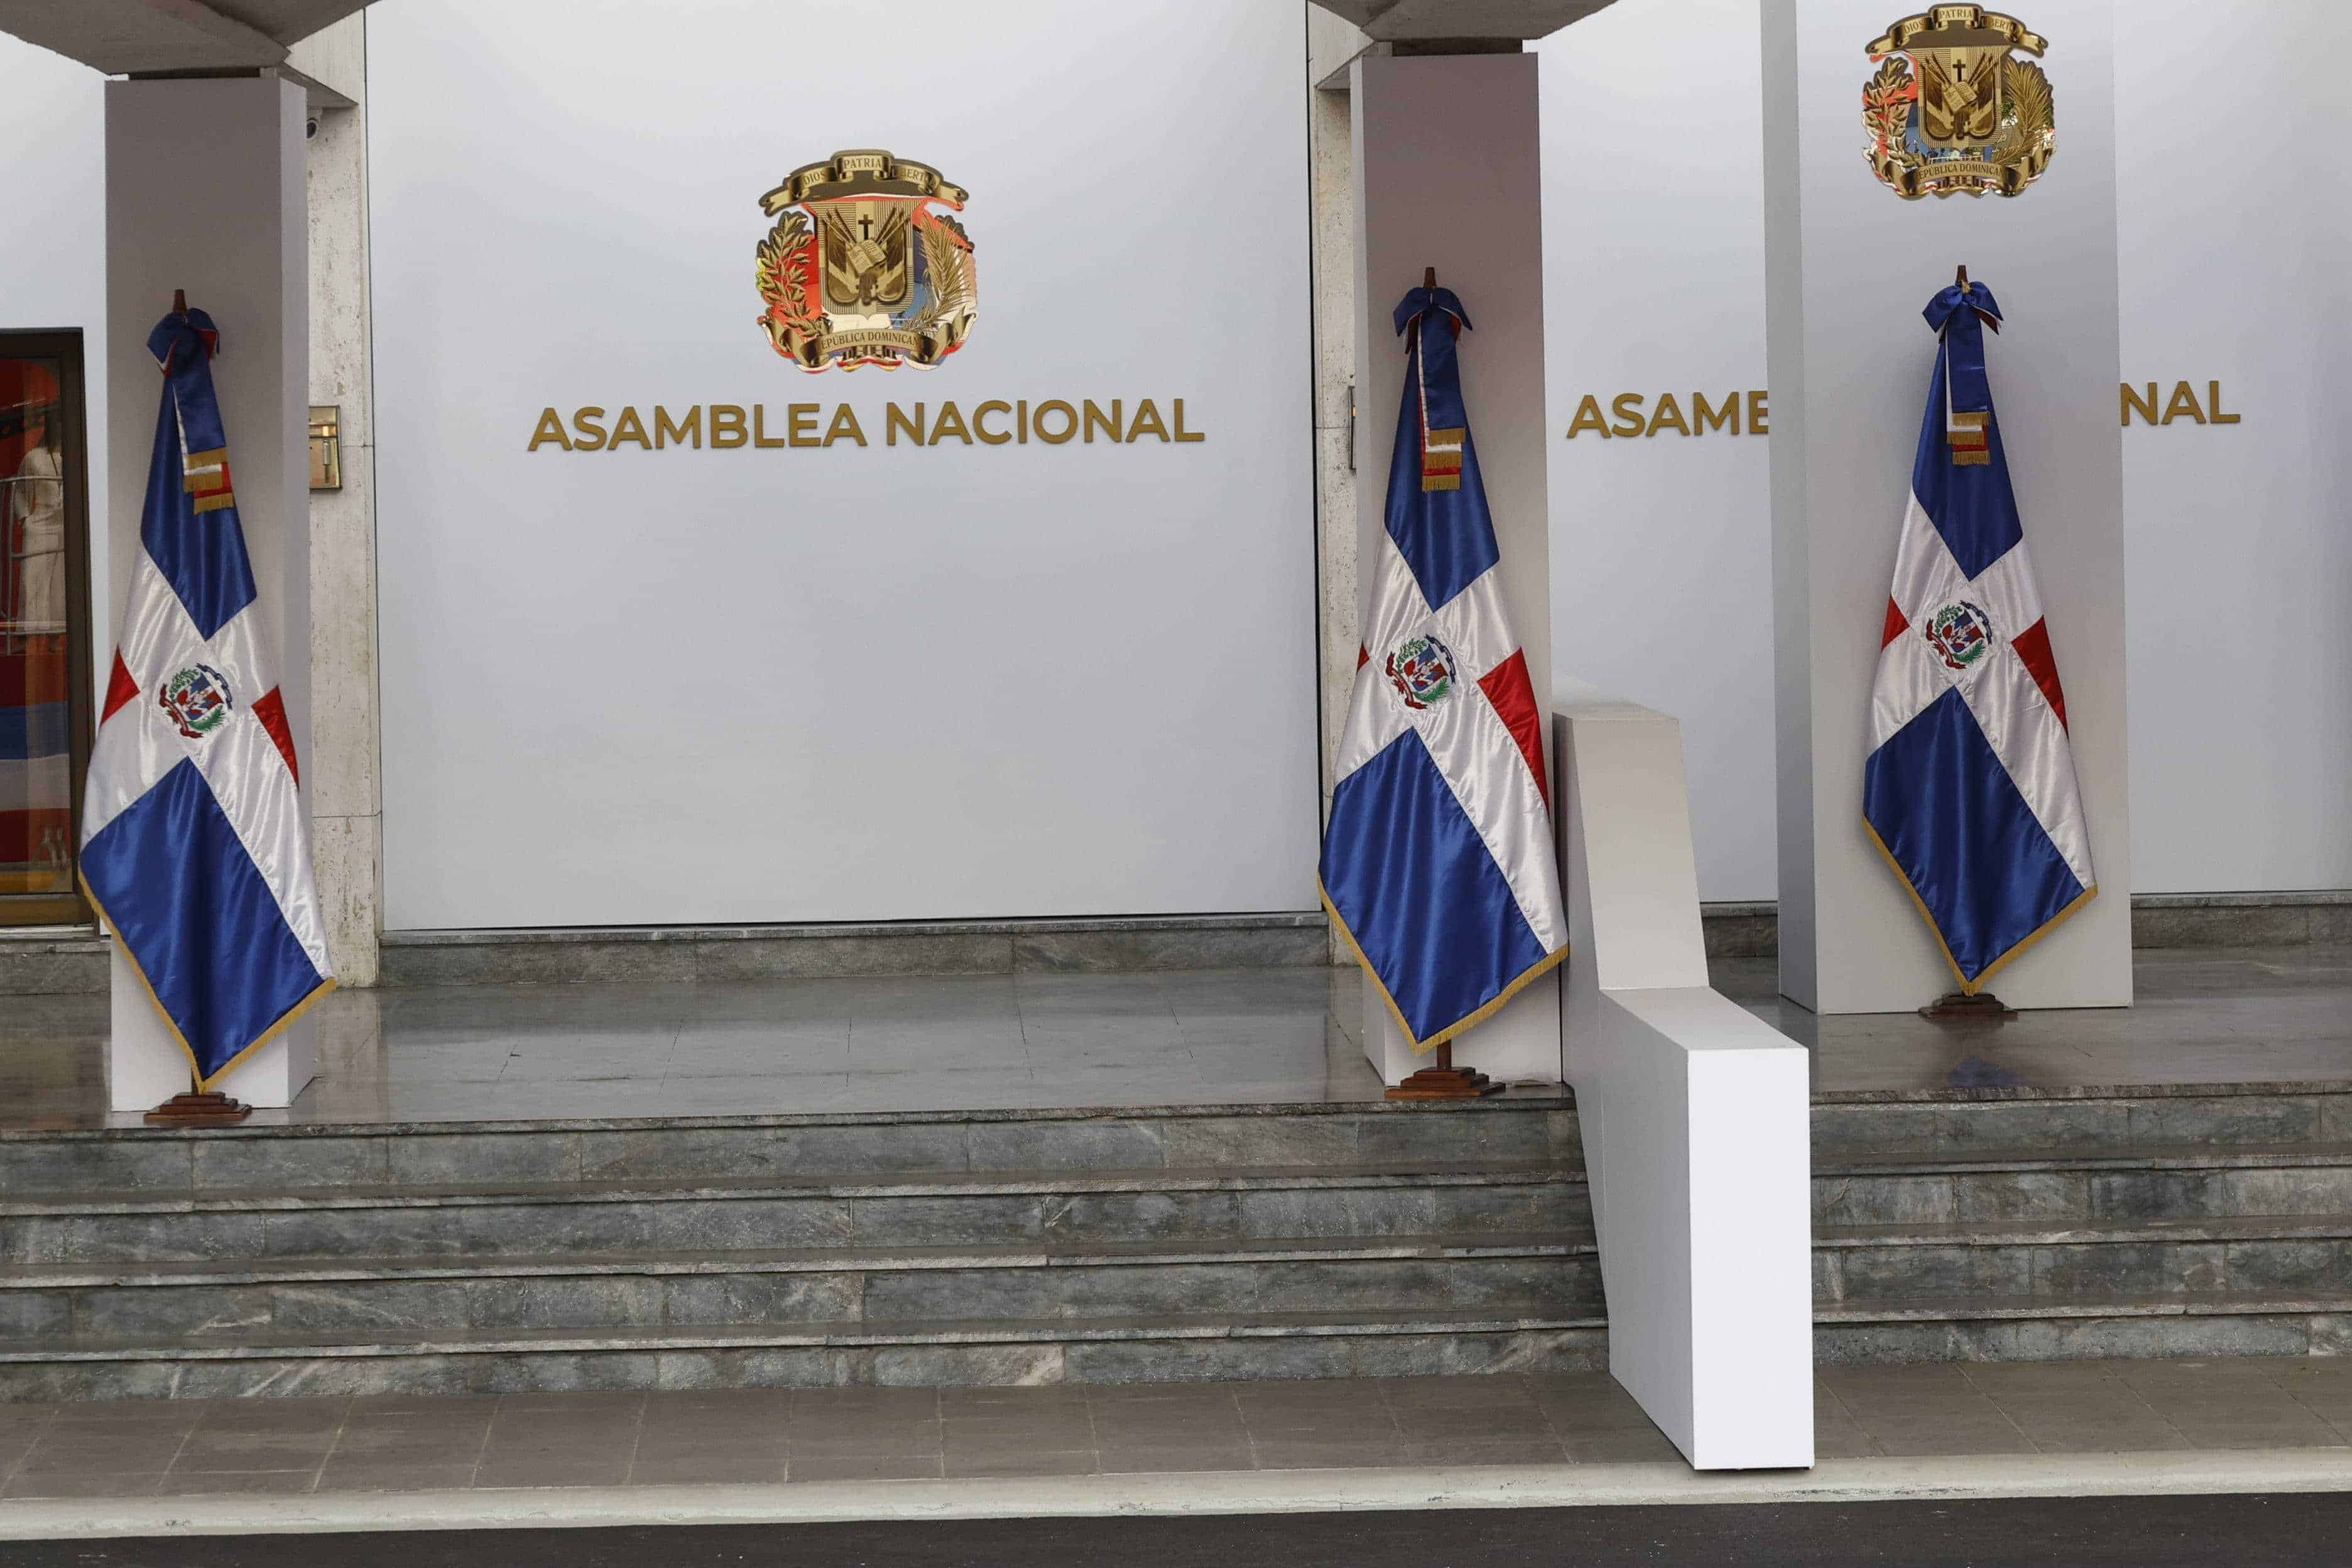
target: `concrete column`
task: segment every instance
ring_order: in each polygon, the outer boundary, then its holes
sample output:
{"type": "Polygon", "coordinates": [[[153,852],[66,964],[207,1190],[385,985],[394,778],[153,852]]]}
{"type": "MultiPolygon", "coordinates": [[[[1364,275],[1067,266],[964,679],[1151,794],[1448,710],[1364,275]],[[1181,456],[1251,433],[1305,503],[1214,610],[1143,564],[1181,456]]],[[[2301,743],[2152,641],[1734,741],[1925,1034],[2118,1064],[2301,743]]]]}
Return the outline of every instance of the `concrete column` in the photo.
{"type": "MultiPolygon", "coordinates": [[[[1440,283],[1459,295],[1474,325],[1460,352],[1465,397],[1500,547],[1505,599],[1548,727],[1550,714],[1551,654],[1537,57],[1526,53],[1359,58],[1350,66],[1354,141],[1358,562],[1379,561],[1388,467],[1405,363],[1391,317],[1396,302],[1434,266],[1440,283]]],[[[1556,973],[1543,977],[1457,1043],[1454,1058],[1503,1080],[1560,1079],[1559,990],[1556,973]]],[[[1371,1063],[1392,1083],[1428,1062],[1412,1055],[1368,981],[1364,1038],[1371,1063]]]]}
{"type": "MultiPolygon", "coordinates": [[[[298,757],[310,759],[312,721],[307,424],[309,353],[303,89],[289,81],[260,79],[111,81],[105,89],[108,374],[109,395],[105,452],[110,500],[102,535],[112,584],[110,646],[121,633],[121,585],[131,581],[161,384],[145,339],[179,289],[215,317],[223,336],[215,373],[238,502],[298,757]]],[[[120,952],[112,955],[112,1026],[108,1065],[112,1106],[140,1110],[189,1086],[187,1062],[120,952]]],[[[253,1056],[220,1087],[255,1105],[285,1106],[313,1075],[315,1026],[304,1019],[253,1056]]]]}
{"type": "MultiPolygon", "coordinates": [[[[1344,728],[1356,665],[1360,611],[1357,573],[1357,494],[1351,416],[1358,338],[1354,287],[1351,117],[1349,93],[1309,88],[1310,194],[1315,340],[1315,427],[1321,745],[1319,772],[1324,821],[1328,819],[1339,742],[1344,728]]],[[[1333,963],[1353,965],[1345,939],[1334,928],[1329,934],[1333,963]]]]}
{"type": "Polygon", "coordinates": [[[295,46],[290,63],[353,101],[353,107],[314,109],[308,149],[310,402],[339,407],[342,489],[314,492],[310,499],[314,738],[309,763],[317,879],[328,942],[342,986],[372,986],[377,979],[381,903],[381,822],[371,301],[368,260],[365,65],[365,16],[347,18],[295,46]]]}
{"type": "Polygon", "coordinates": [[[2038,0],[2025,19],[2050,40],[2042,63],[2055,91],[2057,149],[2047,173],[2020,196],[1902,200],[1870,174],[1859,113],[1868,46],[1895,13],[1879,0],[1763,0],[1764,158],[1778,727],[1780,986],[1790,998],[1826,1014],[1908,1010],[1954,988],[1950,971],[1911,897],[1869,841],[1861,820],[1870,693],[1936,341],[1919,312],[1962,263],[1997,295],[2007,329],[1987,342],[1992,391],[2062,680],[2100,889],[2096,900],[2002,971],[1995,987],[2004,1002],[2025,1007],[2126,1005],[2131,999],[2123,599],[2122,467],[2116,392],[2119,374],[2112,0],[2038,0]]]}

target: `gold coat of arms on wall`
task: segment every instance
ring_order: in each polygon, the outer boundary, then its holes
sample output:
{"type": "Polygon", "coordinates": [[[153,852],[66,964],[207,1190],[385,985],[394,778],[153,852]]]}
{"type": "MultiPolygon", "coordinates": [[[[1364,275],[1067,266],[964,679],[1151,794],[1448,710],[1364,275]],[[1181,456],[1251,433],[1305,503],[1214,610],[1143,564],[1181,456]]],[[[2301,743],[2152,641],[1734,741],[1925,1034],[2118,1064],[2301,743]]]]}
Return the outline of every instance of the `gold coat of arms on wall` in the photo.
{"type": "Polygon", "coordinates": [[[2044,171],[2055,150],[2052,85],[2040,67],[2014,51],[2040,57],[2048,42],[2015,18],[1972,4],[1944,4],[1900,19],[1865,48],[1877,68],[1864,86],[1863,120],[1870,138],[1866,154],[1876,177],[1906,199],[1958,194],[2017,195],[2044,171]]]}
{"type": "Polygon", "coordinates": [[[939,206],[961,211],[970,194],[930,167],[878,149],[838,151],[829,160],[799,167],[761,199],[761,210],[778,221],[757,248],[756,282],[766,308],[760,320],[777,353],[808,373],[865,365],[932,367],[962,346],[977,317],[973,242],[960,224],[939,206]]]}

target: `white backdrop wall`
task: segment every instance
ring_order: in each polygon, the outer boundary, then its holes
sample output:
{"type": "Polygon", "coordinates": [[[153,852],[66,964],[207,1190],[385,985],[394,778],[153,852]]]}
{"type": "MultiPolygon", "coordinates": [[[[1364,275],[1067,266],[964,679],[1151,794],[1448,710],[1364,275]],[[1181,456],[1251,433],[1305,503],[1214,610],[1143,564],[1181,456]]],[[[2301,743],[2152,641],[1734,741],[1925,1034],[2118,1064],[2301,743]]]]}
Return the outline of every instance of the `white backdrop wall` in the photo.
{"type": "MultiPolygon", "coordinates": [[[[2124,435],[2133,887],[2153,892],[2352,887],[2352,623],[2334,607],[2352,585],[2352,469],[2337,428],[2352,386],[2352,292],[2342,266],[2352,222],[2336,154],[2352,125],[2352,106],[2327,71],[2352,48],[2352,8],[2332,0],[2281,0],[2260,13],[2182,0],[2136,0],[2116,58],[2123,371],[2137,383],[2220,382],[2237,425],[2134,426],[2124,435]]],[[[1675,392],[1687,416],[1690,394],[1765,386],[1760,195],[1757,182],[1759,43],[1756,0],[1625,0],[1542,43],[1552,510],[1556,667],[1680,717],[1684,723],[1703,898],[1767,900],[1775,893],[1767,441],[1745,436],[1564,437],[1581,395],[1675,392]]],[[[1856,37],[1854,146],[1824,149],[1866,182],[1858,110],[1867,37],[1856,37]]],[[[2053,38],[2061,161],[2067,136],[2063,39],[2053,38]]]]}
{"type": "MultiPolygon", "coordinates": [[[[6,35],[0,35],[0,185],[7,208],[5,243],[0,243],[0,331],[79,328],[83,334],[83,366],[87,395],[84,427],[97,442],[107,428],[103,169],[103,77],[87,67],[6,35]]],[[[88,467],[89,515],[94,536],[103,539],[108,491],[104,453],[93,450],[88,467]]],[[[112,594],[103,549],[93,551],[89,565],[98,626],[104,626],[112,594]]],[[[93,657],[94,700],[100,699],[111,668],[103,647],[93,657]]],[[[94,646],[105,642],[102,629],[92,638],[94,646]]]]}
{"type": "Polygon", "coordinates": [[[1158,913],[1312,908],[1318,819],[1302,17],[1258,0],[1005,0],[981,14],[949,0],[878,0],[812,8],[693,0],[647,27],[643,5],[607,0],[404,0],[372,14],[370,39],[388,928],[1158,913]],[[761,195],[792,169],[849,147],[886,147],[970,188],[981,315],[968,345],[938,370],[801,374],[769,348],[751,278],[761,195]],[[526,451],[541,407],[761,404],[776,435],[793,402],[852,405],[872,445],[785,450],[526,451]],[[886,447],[884,404],[1097,398],[1182,400],[1196,443],[886,447]]]}
{"type": "Polygon", "coordinates": [[[1717,408],[1724,395],[1766,387],[1758,0],[1622,0],[1540,43],[1549,406],[1554,428],[1549,469],[1556,679],[1581,680],[1677,718],[1682,725],[1703,898],[1770,900],[1777,891],[1773,812],[1774,710],[1768,440],[1742,433],[1564,436],[1586,394],[1609,413],[1615,394],[1641,392],[1646,416],[1671,392],[1685,422],[1697,392],[1717,408]]]}
{"type": "Polygon", "coordinates": [[[2200,400],[2217,378],[2237,425],[2131,424],[2124,433],[2135,885],[2151,891],[2352,887],[2352,495],[2344,419],[2352,404],[2352,185],[2342,164],[2352,118],[2340,65],[2352,52],[2352,6],[2336,0],[2279,0],[2256,7],[2134,0],[2130,26],[2118,28],[2119,248],[2125,376],[2135,384],[2189,382],[2200,400]]]}

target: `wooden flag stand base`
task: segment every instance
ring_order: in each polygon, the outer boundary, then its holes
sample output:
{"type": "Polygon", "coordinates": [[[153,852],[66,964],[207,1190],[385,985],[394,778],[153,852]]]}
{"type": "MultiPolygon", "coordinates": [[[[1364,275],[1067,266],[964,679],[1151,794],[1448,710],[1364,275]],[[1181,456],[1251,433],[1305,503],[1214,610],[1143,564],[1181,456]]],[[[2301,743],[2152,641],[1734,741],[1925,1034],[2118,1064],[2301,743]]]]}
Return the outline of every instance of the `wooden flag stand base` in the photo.
{"type": "Polygon", "coordinates": [[[1450,1040],[1438,1045],[1436,1065],[1418,1071],[1384,1092],[1389,1100],[1431,1100],[1478,1098],[1501,1093],[1506,1086],[1493,1081],[1481,1072],[1454,1066],[1450,1040]]]}
{"type": "Polygon", "coordinates": [[[1990,993],[1979,993],[1973,995],[1953,993],[1917,1009],[1919,1016],[1931,1021],[1965,1023],[1971,1022],[2000,1024],[2018,1016],[2016,1010],[2010,1008],[1990,993]]]}
{"type": "Polygon", "coordinates": [[[253,1108],[219,1091],[203,1091],[193,1089],[174,1096],[145,1113],[144,1120],[148,1124],[176,1125],[225,1125],[241,1122],[250,1117],[253,1108]]]}

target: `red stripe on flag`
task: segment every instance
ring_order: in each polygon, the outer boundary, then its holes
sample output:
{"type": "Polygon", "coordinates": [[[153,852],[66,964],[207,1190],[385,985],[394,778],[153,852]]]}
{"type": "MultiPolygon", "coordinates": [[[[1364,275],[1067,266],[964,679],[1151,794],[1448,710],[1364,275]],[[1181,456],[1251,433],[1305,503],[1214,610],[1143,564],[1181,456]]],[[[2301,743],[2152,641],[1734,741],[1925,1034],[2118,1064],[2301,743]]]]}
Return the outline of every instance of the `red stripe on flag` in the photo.
{"type": "Polygon", "coordinates": [[[2031,627],[2012,639],[2011,646],[2035,680],[2059,719],[2063,727],[2066,726],[2065,702],[2046,627],[2046,620],[2037,620],[2031,627]]]}
{"type": "Polygon", "coordinates": [[[139,689],[128,671],[118,647],[115,652],[108,691],[103,706],[100,722],[104,723],[121,708],[139,697],[139,689]]]}
{"type": "Polygon", "coordinates": [[[1359,654],[1357,664],[1357,668],[1360,669],[1369,660],[1369,651],[1363,645],[1360,644],[1359,654]]]}
{"type": "Polygon", "coordinates": [[[253,703],[251,711],[271,737],[295,780],[299,784],[299,769],[280,689],[274,688],[253,703]]]}
{"type": "Polygon", "coordinates": [[[1887,607],[1882,639],[1882,648],[1889,645],[1906,630],[1909,625],[1907,618],[1890,596],[1887,607]]]}
{"type": "Polygon", "coordinates": [[[1523,650],[1515,650],[1511,657],[1482,677],[1478,684],[1506,724],[1529,768],[1539,793],[1549,805],[1548,784],[1542,757],[1540,720],[1531,688],[1523,650]]]}

